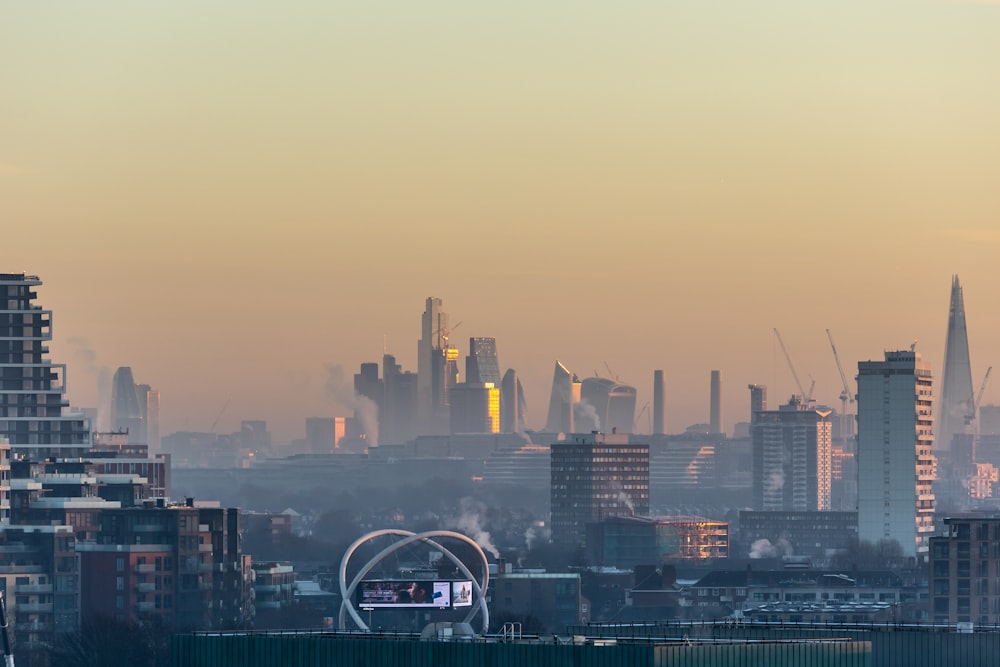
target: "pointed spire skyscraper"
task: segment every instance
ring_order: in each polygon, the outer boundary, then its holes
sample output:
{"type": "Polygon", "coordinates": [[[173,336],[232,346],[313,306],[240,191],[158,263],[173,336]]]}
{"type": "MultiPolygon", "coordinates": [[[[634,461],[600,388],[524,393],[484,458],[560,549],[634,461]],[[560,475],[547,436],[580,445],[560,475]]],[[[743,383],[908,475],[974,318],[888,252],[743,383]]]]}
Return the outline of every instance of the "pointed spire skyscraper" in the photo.
{"type": "Polygon", "coordinates": [[[941,395],[938,409],[939,421],[935,436],[935,448],[940,451],[951,451],[952,442],[955,434],[969,433],[969,425],[974,418],[974,402],[969,349],[962,287],[956,274],[953,278],[951,292],[941,395]]]}

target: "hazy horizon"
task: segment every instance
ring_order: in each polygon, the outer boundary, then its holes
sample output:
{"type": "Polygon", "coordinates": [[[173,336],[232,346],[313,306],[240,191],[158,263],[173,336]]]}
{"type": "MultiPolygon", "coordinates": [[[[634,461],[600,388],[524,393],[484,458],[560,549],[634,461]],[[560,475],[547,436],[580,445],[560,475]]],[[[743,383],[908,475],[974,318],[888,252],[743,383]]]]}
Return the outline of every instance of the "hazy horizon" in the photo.
{"type": "MultiPolygon", "coordinates": [[[[555,360],[582,376],[613,373],[639,390],[637,414],[650,399],[653,369],[665,370],[668,432],[708,421],[709,371],[722,370],[725,430],[748,418],[748,383],[766,384],[772,408],[797,391],[772,331],[780,329],[804,384],[816,378],[815,399],[839,409],[841,384],[824,329],[831,329],[850,380],[861,361],[916,344],[941,379],[951,275],[959,274],[964,289],[975,390],[998,355],[1000,319],[988,296],[999,288],[1000,208],[995,182],[1000,160],[1000,3],[908,0],[806,4],[777,0],[760,3],[509,3],[501,5],[305,2],[283,7],[261,2],[143,5],[114,0],[60,8],[8,3],[0,10],[0,214],[5,234],[0,269],[40,276],[38,304],[54,312],[51,360],[68,364],[68,397],[74,406],[97,406],[97,375],[123,365],[162,393],[161,433],[208,430],[228,399],[216,431],[234,432],[242,419],[266,419],[278,442],[304,436],[304,418],[348,414],[325,393],[326,364],[341,364],[349,379],[361,362],[382,360],[383,339],[405,369],[414,371],[424,298],[442,297],[464,357],[469,336],[496,336],[501,370],[513,367],[523,380],[532,428],[543,427],[555,360]]],[[[1000,403],[991,386],[983,402],[1000,403]]]]}

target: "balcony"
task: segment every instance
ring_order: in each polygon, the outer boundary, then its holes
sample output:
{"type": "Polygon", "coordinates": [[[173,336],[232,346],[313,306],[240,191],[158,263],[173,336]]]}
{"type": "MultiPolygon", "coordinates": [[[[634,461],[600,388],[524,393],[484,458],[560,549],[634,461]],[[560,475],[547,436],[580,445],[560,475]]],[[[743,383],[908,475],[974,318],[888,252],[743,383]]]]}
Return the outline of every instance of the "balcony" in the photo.
{"type": "Polygon", "coordinates": [[[155,572],[155,564],[137,564],[135,567],[135,572],[140,573],[151,573],[155,572]]]}
{"type": "Polygon", "coordinates": [[[199,544],[199,552],[204,553],[210,553],[213,551],[213,547],[210,543],[208,544],[199,544]]]}
{"type": "Polygon", "coordinates": [[[15,584],[15,594],[48,594],[53,592],[53,584],[15,584]]]}
{"type": "Polygon", "coordinates": [[[137,583],[135,586],[135,590],[140,593],[148,593],[153,592],[157,589],[154,583],[145,583],[137,583]]]}
{"type": "Polygon", "coordinates": [[[53,610],[53,603],[21,603],[14,606],[15,613],[19,614],[30,613],[40,613],[51,614],[53,610]]]}
{"type": "Polygon", "coordinates": [[[155,610],[155,603],[151,601],[136,602],[136,609],[141,612],[147,612],[155,610]]]}

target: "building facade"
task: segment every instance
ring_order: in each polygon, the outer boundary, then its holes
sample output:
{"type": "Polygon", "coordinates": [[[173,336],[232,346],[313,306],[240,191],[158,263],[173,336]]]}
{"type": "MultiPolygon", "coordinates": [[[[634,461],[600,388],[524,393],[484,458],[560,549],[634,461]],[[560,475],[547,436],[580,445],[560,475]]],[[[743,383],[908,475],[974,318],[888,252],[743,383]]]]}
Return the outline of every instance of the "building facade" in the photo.
{"type": "Polygon", "coordinates": [[[46,342],[52,339],[52,312],[34,304],[37,294],[33,289],[43,283],[35,275],[0,273],[0,437],[8,439],[15,457],[26,457],[38,460],[53,456],[77,457],[90,447],[90,424],[83,415],[70,413],[66,398],[66,365],[54,363],[46,357],[49,351],[46,342]]]}
{"type": "Polygon", "coordinates": [[[937,624],[974,623],[980,625],[1000,625],[1000,517],[982,518],[944,518],[945,534],[930,538],[929,578],[930,598],[930,619],[937,624]]]}
{"type": "Polygon", "coordinates": [[[935,462],[933,456],[933,386],[930,365],[922,360],[918,352],[910,351],[886,351],[884,361],[859,361],[858,386],[858,537],[874,543],[887,538],[899,541],[905,555],[925,558],[933,525],[934,497],[932,486],[935,462]]]}
{"type": "Polygon", "coordinates": [[[624,569],[632,569],[642,565],[659,565],[665,561],[698,561],[729,558],[729,524],[723,521],[714,521],[701,517],[682,516],[670,517],[637,517],[620,516],[587,525],[587,551],[589,564],[624,569]]]}
{"type": "Polygon", "coordinates": [[[761,410],[752,418],[754,509],[770,511],[813,511],[830,509],[832,425],[829,419],[831,411],[812,409],[794,397],[788,403],[775,411],[761,410]]]}
{"type": "Polygon", "coordinates": [[[585,543],[587,524],[600,521],[613,516],[644,516],[649,514],[649,446],[645,444],[630,444],[627,435],[594,434],[573,434],[567,441],[550,445],[551,498],[551,531],[553,543],[568,547],[581,546],[585,543]]]}

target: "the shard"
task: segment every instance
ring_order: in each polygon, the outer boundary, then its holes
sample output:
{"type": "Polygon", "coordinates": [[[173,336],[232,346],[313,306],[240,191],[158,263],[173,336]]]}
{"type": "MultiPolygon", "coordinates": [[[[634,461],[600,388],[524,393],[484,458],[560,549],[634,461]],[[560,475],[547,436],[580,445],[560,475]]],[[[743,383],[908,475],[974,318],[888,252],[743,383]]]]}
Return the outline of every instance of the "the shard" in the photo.
{"type": "Polygon", "coordinates": [[[970,425],[975,418],[975,408],[963,293],[957,274],[952,282],[941,394],[938,410],[939,420],[935,435],[935,448],[939,451],[950,451],[955,434],[966,434],[970,432],[970,425]]]}

